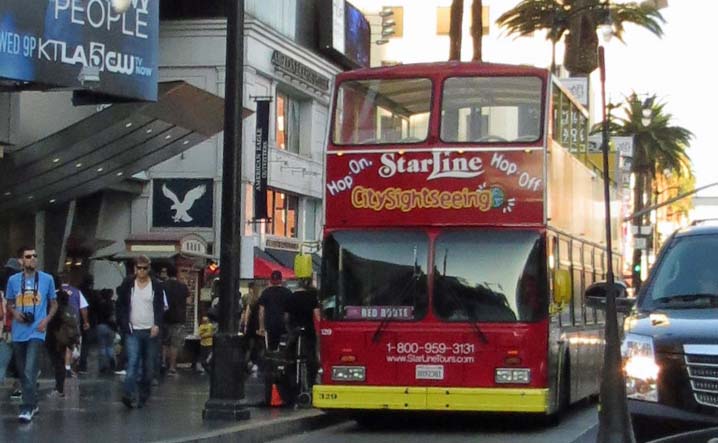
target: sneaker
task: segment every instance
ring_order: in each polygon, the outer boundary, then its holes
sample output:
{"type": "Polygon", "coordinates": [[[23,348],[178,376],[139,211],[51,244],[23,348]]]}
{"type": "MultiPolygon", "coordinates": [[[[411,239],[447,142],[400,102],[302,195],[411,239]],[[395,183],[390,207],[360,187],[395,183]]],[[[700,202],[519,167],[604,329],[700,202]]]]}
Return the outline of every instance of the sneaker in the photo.
{"type": "Polygon", "coordinates": [[[22,410],[18,416],[19,421],[22,422],[27,423],[31,421],[33,416],[32,411],[28,409],[29,410],[22,410]]]}
{"type": "Polygon", "coordinates": [[[173,369],[169,369],[167,372],[167,375],[171,376],[175,376],[177,375],[177,371],[173,369]]]}
{"type": "Polygon", "coordinates": [[[114,371],[114,374],[117,375],[126,375],[126,370],[118,370],[114,371]]]}
{"type": "Polygon", "coordinates": [[[75,375],[71,369],[66,369],[66,378],[73,378],[75,375]]]}
{"type": "Polygon", "coordinates": [[[122,396],[121,400],[124,405],[129,409],[135,408],[134,407],[133,399],[127,396],[122,396]]]}
{"type": "Polygon", "coordinates": [[[17,389],[13,391],[10,396],[11,399],[21,399],[22,397],[22,391],[19,389],[17,389]]]}
{"type": "Polygon", "coordinates": [[[52,399],[65,398],[65,394],[56,390],[52,390],[48,395],[47,397],[48,399],[52,399]]]}

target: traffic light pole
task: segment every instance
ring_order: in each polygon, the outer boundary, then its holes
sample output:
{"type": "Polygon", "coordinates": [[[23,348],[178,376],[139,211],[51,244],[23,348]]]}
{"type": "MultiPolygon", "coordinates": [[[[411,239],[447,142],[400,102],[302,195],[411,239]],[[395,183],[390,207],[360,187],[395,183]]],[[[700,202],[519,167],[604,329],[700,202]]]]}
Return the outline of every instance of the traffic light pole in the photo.
{"type": "Polygon", "coordinates": [[[241,181],[242,102],[243,66],[244,0],[227,0],[227,22],[224,131],[222,187],[220,267],[219,332],[213,339],[213,355],[211,373],[210,396],[203,411],[203,419],[241,420],[250,418],[250,412],[240,401],[244,396],[244,354],[238,328],[240,247],[241,181]]]}

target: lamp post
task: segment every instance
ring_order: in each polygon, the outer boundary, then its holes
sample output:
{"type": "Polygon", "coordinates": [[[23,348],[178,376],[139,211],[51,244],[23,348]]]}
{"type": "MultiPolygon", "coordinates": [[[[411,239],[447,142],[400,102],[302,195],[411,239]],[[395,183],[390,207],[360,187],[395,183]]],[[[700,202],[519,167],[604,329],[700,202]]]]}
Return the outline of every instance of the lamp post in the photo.
{"type": "MultiPolygon", "coordinates": [[[[636,179],[636,185],[634,191],[634,211],[639,214],[644,206],[644,194],[648,188],[646,178],[644,165],[646,161],[643,148],[639,146],[634,150],[635,156],[633,165],[636,179]]],[[[633,254],[632,273],[632,281],[636,294],[641,286],[642,270],[645,268],[642,266],[643,256],[642,250],[638,248],[634,248],[633,254]]],[[[641,123],[644,128],[649,126],[652,122],[653,110],[653,104],[655,100],[655,96],[649,96],[641,103],[641,123]]],[[[633,226],[643,226],[644,220],[643,216],[636,216],[633,221],[633,226]]],[[[638,96],[634,93],[629,98],[630,107],[633,107],[633,103],[638,103],[638,96]]],[[[650,193],[647,200],[650,206],[650,193]]]]}
{"type": "Polygon", "coordinates": [[[620,342],[616,304],[617,287],[615,283],[613,271],[609,171],[609,124],[607,116],[606,89],[605,83],[606,76],[604,48],[601,44],[598,49],[601,89],[603,124],[602,129],[603,141],[602,146],[606,241],[607,249],[607,281],[609,289],[606,298],[605,339],[604,361],[603,365],[600,390],[599,423],[597,443],[631,443],[635,442],[628,409],[620,348],[620,342]]]}
{"type": "Polygon", "coordinates": [[[202,413],[204,419],[240,420],[249,418],[251,412],[239,402],[244,396],[244,357],[237,322],[240,255],[240,245],[241,179],[242,102],[243,66],[244,0],[227,0],[227,14],[224,136],[223,155],[222,190],[219,303],[220,311],[219,333],[213,338],[213,355],[209,398],[202,413]]]}

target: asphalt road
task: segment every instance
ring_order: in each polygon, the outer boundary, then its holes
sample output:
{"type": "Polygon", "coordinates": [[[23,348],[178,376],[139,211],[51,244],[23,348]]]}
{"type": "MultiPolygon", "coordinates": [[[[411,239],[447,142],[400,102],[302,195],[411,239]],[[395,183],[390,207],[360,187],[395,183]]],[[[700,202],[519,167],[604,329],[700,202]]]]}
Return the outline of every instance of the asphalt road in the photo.
{"type": "Polygon", "coordinates": [[[469,415],[460,417],[404,415],[395,415],[384,417],[378,425],[369,427],[361,426],[356,421],[350,421],[324,429],[276,440],[275,443],[314,443],[318,442],[357,443],[361,442],[422,443],[452,443],[481,441],[483,443],[587,443],[595,440],[595,426],[597,422],[597,412],[595,403],[574,405],[558,426],[548,426],[522,416],[503,416],[469,415]]]}

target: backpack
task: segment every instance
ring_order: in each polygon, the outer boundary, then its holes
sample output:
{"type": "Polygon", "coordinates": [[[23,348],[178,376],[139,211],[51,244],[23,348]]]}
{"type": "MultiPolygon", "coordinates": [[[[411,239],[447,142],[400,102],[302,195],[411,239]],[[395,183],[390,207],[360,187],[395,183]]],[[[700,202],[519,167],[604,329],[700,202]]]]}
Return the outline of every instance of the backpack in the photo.
{"type": "Polygon", "coordinates": [[[68,307],[64,307],[59,309],[56,315],[58,319],[56,328],[51,332],[53,332],[56,343],[61,346],[65,346],[69,347],[79,343],[80,339],[79,324],[78,320],[68,307]]]}

